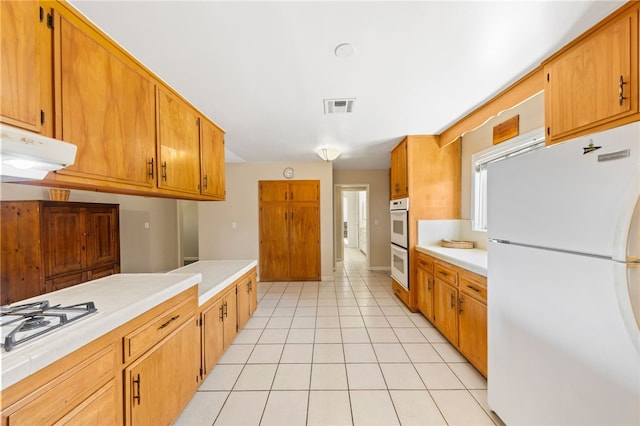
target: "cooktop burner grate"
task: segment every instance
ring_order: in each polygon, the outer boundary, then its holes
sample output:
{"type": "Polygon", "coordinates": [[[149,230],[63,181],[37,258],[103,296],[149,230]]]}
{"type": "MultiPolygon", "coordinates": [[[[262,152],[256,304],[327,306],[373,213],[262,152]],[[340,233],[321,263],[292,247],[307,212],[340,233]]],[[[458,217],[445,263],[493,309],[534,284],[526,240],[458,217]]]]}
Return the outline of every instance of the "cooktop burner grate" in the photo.
{"type": "Polygon", "coordinates": [[[13,306],[0,306],[0,326],[2,330],[2,340],[0,344],[5,351],[10,351],[17,345],[24,343],[79,319],[83,318],[97,311],[93,302],[89,302],[66,306],[56,305],[50,306],[48,301],[37,302],[13,306]]]}

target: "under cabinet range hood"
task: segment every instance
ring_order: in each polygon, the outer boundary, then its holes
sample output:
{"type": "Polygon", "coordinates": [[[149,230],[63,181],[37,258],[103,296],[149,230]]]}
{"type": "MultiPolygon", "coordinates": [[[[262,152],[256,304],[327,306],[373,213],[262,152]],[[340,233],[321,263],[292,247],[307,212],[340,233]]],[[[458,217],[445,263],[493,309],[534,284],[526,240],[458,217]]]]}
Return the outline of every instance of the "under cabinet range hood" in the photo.
{"type": "Polygon", "coordinates": [[[0,124],[0,181],[5,182],[43,179],[49,172],[61,169],[74,163],[77,149],[76,145],[51,138],[17,128],[0,124]]]}

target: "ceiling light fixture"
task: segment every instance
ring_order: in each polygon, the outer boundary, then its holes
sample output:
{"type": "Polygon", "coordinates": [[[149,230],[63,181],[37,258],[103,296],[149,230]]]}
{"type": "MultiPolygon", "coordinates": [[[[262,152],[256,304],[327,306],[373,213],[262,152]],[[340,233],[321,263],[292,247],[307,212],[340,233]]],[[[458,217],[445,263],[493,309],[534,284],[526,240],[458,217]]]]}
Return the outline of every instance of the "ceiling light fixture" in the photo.
{"type": "Polygon", "coordinates": [[[342,43],[337,46],[334,51],[335,56],[339,58],[346,58],[350,57],[354,55],[356,51],[356,49],[354,45],[350,43],[342,43]]]}
{"type": "Polygon", "coordinates": [[[333,161],[342,153],[340,151],[334,148],[328,147],[323,147],[316,149],[316,151],[315,151],[323,160],[328,162],[333,161]]]}

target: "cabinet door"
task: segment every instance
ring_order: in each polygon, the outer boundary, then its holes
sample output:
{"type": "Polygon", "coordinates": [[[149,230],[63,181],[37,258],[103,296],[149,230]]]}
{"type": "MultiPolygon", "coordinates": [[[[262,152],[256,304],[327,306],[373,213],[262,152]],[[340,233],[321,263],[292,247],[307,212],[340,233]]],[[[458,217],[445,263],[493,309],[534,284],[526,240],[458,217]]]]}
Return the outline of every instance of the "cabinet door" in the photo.
{"type": "Polygon", "coordinates": [[[0,6],[0,50],[2,54],[0,73],[0,85],[2,92],[0,99],[0,121],[36,132],[40,131],[40,112],[39,51],[39,27],[47,23],[40,21],[39,1],[1,1],[0,6]]]}
{"type": "Polygon", "coordinates": [[[40,204],[36,201],[31,202],[2,202],[0,215],[0,305],[5,305],[39,295],[46,292],[42,262],[42,251],[41,244],[35,242],[41,241],[40,217],[40,204]]]}
{"type": "Polygon", "coordinates": [[[197,195],[200,194],[200,142],[199,119],[195,111],[179,98],[162,88],[158,88],[157,95],[158,125],[158,186],[165,189],[197,195]]]}
{"type": "Polygon", "coordinates": [[[307,280],[311,279],[320,280],[320,223],[319,208],[315,205],[292,205],[289,212],[290,216],[290,253],[289,278],[292,280],[307,280]]]}
{"type": "Polygon", "coordinates": [[[408,196],[408,174],[407,163],[408,159],[407,146],[407,141],[405,138],[391,153],[391,198],[394,199],[406,197],[408,196]]]}
{"type": "Polygon", "coordinates": [[[45,275],[49,277],[76,271],[83,269],[87,263],[86,254],[85,218],[83,209],[79,207],[60,207],[48,206],[44,208],[44,231],[45,275]]]}
{"type": "Polygon", "coordinates": [[[253,315],[257,308],[257,289],[258,285],[256,272],[254,268],[249,278],[249,316],[253,315]]]}
{"type": "Polygon", "coordinates": [[[224,340],[224,349],[226,350],[235,338],[238,330],[237,313],[237,306],[236,289],[234,288],[224,296],[223,308],[224,340]]]}
{"type": "Polygon", "coordinates": [[[434,281],[433,274],[422,268],[418,267],[416,271],[417,282],[416,284],[417,300],[418,308],[427,319],[433,322],[433,305],[434,301],[433,299],[434,295],[433,282],[434,281]]]}
{"type": "Polygon", "coordinates": [[[461,292],[459,299],[459,350],[486,376],[487,374],[487,305],[461,292]]]}
{"type": "Polygon", "coordinates": [[[316,203],[319,202],[319,181],[290,181],[289,184],[289,201],[298,203],[301,202],[312,202],[316,203]]]}
{"type": "Polygon", "coordinates": [[[76,20],[60,15],[56,23],[55,66],[55,80],[61,97],[56,100],[57,115],[61,115],[62,125],[61,132],[55,131],[59,137],[78,146],[75,164],[58,172],[64,175],[72,175],[148,188],[154,187],[155,182],[151,175],[150,163],[155,156],[155,123],[154,84],[129,62],[105,48],[109,42],[76,20]]]}
{"type": "Polygon", "coordinates": [[[117,392],[115,380],[111,380],[92,395],[74,410],[53,425],[80,426],[90,425],[95,426],[105,426],[114,425],[122,422],[117,413],[121,410],[121,404],[118,400],[119,393],[117,392]]]}
{"type": "Polygon", "coordinates": [[[545,107],[549,137],[554,138],[584,128],[624,116],[637,111],[638,100],[637,73],[632,76],[632,62],[637,60],[638,39],[637,41],[638,12],[634,10],[579,43],[546,65],[547,81],[545,92],[545,107]],[[620,89],[626,99],[621,99],[620,89]],[[620,86],[620,79],[626,83],[620,86]]]}
{"type": "Polygon", "coordinates": [[[456,347],[458,343],[457,305],[457,289],[439,279],[435,279],[434,288],[434,324],[443,335],[456,347]]]}
{"type": "Polygon", "coordinates": [[[259,222],[260,230],[260,268],[261,280],[266,281],[287,279],[289,275],[289,208],[285,205],[273,205],[263,204],[260,208],[260,218],[259,222]]]}
{"type": "Polygon", "coordinates": [[[260,197],[259,195],[260,202],[285,202],[289,201],[289,187],[288,182],[282,181],[261,181],[260,184],[260,197]]]}
{"type": "Polygon", "coordinates": [[[224,143],[224,133],[218,128],[207,120],[201,119],[201,172],[202,176],[201,193],[214,198],[222,200],[225,198],[225,166],[224,143]]]}
{"type": "Polygon", "coordinates": [[[201,316],[202,322],[202,363],[203,375],[208,374],[215,366],[224,351],[224,324],[223,299],[219,299],[218,301],[202,312],[201,316]]]}
{"type": "Polygon", "coordinates": [[[171,335],[154,347],[125,369],[125,375],[127,383],[125,388],[126,406],[126,424],[131,426],[144,425],[163,425],[172,423],[188,402],[197,388],[199,377],[198,371],[199,365],[197,361],[198,351],[197,328],[194,320],[188,320],[171,335]]]}
{"type": "Polygon", "coordinates": [[[238,330],[242,329],[248,320],[250,316],[250,296],[251,298],[250,289],[250,278],[243,278],[237,282],[236,289],[237,287],[237,324],[238,330]]]}
{"type": "Polygon", "coordinates": [[[118,213],[117,208],[109,207],[93,207],[87,209],[87,231],[88,259],[90,267],[115,263],[119,263],[119,232],[118,213]]]}

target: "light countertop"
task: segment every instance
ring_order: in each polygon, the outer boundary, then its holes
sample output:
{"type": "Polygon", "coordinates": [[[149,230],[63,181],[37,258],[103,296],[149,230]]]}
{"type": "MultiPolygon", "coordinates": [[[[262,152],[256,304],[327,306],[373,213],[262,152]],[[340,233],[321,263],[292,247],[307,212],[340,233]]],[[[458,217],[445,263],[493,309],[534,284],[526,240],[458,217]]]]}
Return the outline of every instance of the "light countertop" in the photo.
{"type": "Polygon", "coordinates": [[[200,273],[182,273],[180,274],[117,274],[35,297],[18,303],[22,304],[31,301],[48,300],[52,306],[58,304],[65,306],[79,303],[94,302],[98,311],[84,318],[48,333],[30,342],[17,346],[11,351],[2,353],[2,379],[1,388],[4,389],[47,366],[136,317],[200,282],[202,277],[200,273]]]}
{"type": "Polygon", "coordinates": [[[464,249],[448,248],[437,245],[416,245],[416,249],[421,252],[457,266],[487,277],[487,251],[479,249],[464,249]]]}
{"type": "Polygon", "coordinates": [[[198,273],[202,275],[202,280],[199,286],[199,305],[201,306],[229,285],[253,268],[257,266],[257,260],[207,260],[196,262],[169,272],[170,274],[177,273],[198,273]]]}

